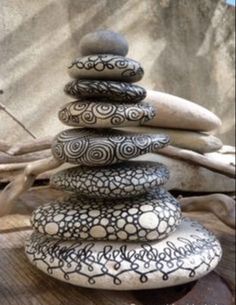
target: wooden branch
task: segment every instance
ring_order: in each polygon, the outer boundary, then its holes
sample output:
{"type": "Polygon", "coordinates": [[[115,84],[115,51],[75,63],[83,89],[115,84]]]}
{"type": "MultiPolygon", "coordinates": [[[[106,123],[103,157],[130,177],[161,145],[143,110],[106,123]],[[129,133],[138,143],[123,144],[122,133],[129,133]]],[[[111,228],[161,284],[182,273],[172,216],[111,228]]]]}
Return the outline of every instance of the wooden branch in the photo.
{"type": "Polygon", "coordinates": [[[53,169],[61,165],[62,162],[56,160],[52,157],[41,160],[32,162],[27,164],[25,168],[23,173],[16,177],[16,179],[9,183],[6,187],[0,194],[0,217],[9,213],[14,203],[14,200],[25,191],[29,189],[32,185],[37,175],[49,170],[53,169]]]}
{"type": "Polygon", "coordinates": [[[1,165],[6,164],[19,163],[26,162],[30,162],[46,158],[47,158],[53,155],[52,154],[50,150],[44,150],[46,151],[41,151],[19,155],[12,155],[14,156],[5,153],[1,153],[0,151],[0,172],[1,170],[1,165]]]}
{"type": "Polygon", "coordinates": [[[224,223],[228,226],[232,228],[235,228],[235,203],[234,199],[226,195],[222,194],[212,194],[210,195],[202,196],[198,196],[182,198],[178,198],[184,212],[199,211],[208,211],[213,213],[224,223]]]}
{"type": "Polygon", "coordinates": [[[172,158],[182,160],[193,163],[199,166],[201,166],[215,172],[222,174],[231,178],[235,178],[235,167],[232,165],[227,164],[224,162],[217,161],[209,158],[209,157],[202,155],[193,151],[179,148],[170,145],[162,149],[158,150],[158,154],[164,155],[172,158]]]}
{"type": "Polygon", "coordinates": [[[0,151],[1,151],[13,156],[17,155],[21,155],[26,153],[30,153],[43,150],[50,149],[53,137],[47,136],[49,137],[44,137],[39,139],[31,140],[32,141],[23,142],[12,145],[4,141],[0,141],[0,151]]]}
{"type": "Polygon", "coordinates": [[[27,128],[25,126],[22,122],[17,119],[15,115],[10,112],[1,102],[0,105],[0,110],[2,110],[8,115],[19,125],[33,138],[36,139],[36,136],[27,128]]]}

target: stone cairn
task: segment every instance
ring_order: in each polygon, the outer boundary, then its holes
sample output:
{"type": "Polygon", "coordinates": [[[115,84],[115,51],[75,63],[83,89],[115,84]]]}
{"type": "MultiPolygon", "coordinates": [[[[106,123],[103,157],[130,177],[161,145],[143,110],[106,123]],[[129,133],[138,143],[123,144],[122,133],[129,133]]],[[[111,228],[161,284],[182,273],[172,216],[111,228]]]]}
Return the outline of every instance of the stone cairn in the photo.
{"type": "Polygon", "coordinates": [[[199,224],[186,218],[182,219],[180,206],[177,200],[162,187],[169,178],[168,169],[160,163],[128,160],[150,152],[156,152],[168,144],[169,139],[166,135],[142,134],[124,132],[121,128],[129,126],[138,126],[154,117],[154,112],[152,107],[142,102],[146,95],[145,89],[132,83],[139,81],[144,75],[143,69],[139,63],[126,57],[128,45],[125,39],[119,34],[108,31],[98,31],[84,36],[80,43],[80,51],[83,57],[75,59],[69,68],[69,75],[75,79],[65,86],[65,92],[78,100],[66,104],[59,112],[59,119],[66,125],[75,127],[61,132],[56,136],[52,145],[52,153],[56,159],[78,165],[55,173],[51,179],[52,186],[72,193],[69,197],[40,207],[35,210],[32,217],[33,233],[26,243],[26,253],[30,261],[38,268],[53,277],[83,287],[120,290],[158,288],[186,283],[197,279],[211,271],[219,262],[221,255],[221,246],[214,236],[199,224]]]}

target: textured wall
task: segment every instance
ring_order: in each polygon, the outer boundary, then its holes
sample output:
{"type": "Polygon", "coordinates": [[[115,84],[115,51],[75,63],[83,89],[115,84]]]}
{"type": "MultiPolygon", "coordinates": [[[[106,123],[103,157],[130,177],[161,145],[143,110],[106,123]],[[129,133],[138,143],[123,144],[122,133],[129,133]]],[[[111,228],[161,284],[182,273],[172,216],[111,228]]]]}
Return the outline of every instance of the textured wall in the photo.
{"type": "MultiPolygon", "coordinates": [[[[78,55],[77,49],[80,38],[87,32],[100,28],[109,28],[124,34],[130,43],[129,57],[141,61],[145,69],[145,76],[141,83],[148,88],[168,92],[194,101],[208,108],[220,116],[223,121],[223,125],[219,133],[226,144],[233,144],[234,132],[234,37],[235,33],[234,26],[235,13],[234,8],[226,5],[224,1],[210,0],[191,1],[187,0],[65,0],[0,0],[0,59],[0,89],[4,90],[0,96],[0,100],[35,136],[54,134],[65,127],[57,119],[58,108],[70,99],[63,94],[63,86],[69,79],[66,72],[66,68],[72,59],[78,55]]],[[[14,122],[4,111],[0,110],[0,138],[8,138],[12,141],[31,137],[14,122]]]]}

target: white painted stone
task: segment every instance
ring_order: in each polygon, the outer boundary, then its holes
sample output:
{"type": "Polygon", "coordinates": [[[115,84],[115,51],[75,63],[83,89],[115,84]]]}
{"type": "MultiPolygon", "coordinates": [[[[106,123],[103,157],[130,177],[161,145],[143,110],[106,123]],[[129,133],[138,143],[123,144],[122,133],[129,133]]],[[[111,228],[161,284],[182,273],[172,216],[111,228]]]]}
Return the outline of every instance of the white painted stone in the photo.
{"type": "MultiPolygon", "coordinates": [[[[133,243],[107,241],[103,242],[90,242],[60,241],[36,232],[32,234],[26,243],[26,253],[31,263],[35,265],[40,270],[57,279],[79,286],[98,289],[129,290],[159,288],[172,286],[194,281],[212,271],[220,261],[222,253],[221,247],[215,236],[196,222],[185,218],[182,223],[175,232],[167,238],[157,242],[131,242],[133,243]]],[[[125,237],[126,232],[120,231],[121,237],[125,237]]]]}
{"type": "Polygon", "coordinates": [[[100,199],[80,197],[74,195],[70,198],[53,202],[45,208],[44,206],[39,207],[33,212],[32,219],[32,224],[35,230],[41,233],[49,235],[59,239],[66,239],[77,240],[84,239],[85,235],[80,232],[86,233],[86,240],[115,240],[124,239],[135,241],[148,240],[148,234],[152,231],[156,231],[156,237],[161,236],[167,237],[169,233],[174,231],[180,223],[182,218],[181,213],[180,206],[177,200],[162,188],[153,193],[149,193],[138,197],[122,199],[122,205],[119,199],[100,199]],[[57,215],[64,215],[64,218],[59,217],[59,221],[57,221],[57,215]],[[71,215],[70,211],[77,211],[71,215]],[[169,223],[170,217],[174,219],[169,223]],[[145,233],[140,235],[140,230],[145,233]],[[114,227],[112,231],[108,227],[114,227]],[[159,225],[162,230],[159,232],[159,225]],[[162,229],[165,224],[165,230],[162,229]]]}
{"type": "Polygon", "coordinates": [[[188,130],[209,131],[219,128],[221,125],[221,121],[216,115],[205,108],[197,104],[176,96],[161,92],[149,90],[147,90],[147,96],[145,100],[148,103],[152,106],[156,112],[156,116],[151,120],[145,123],[145,125],[160,127],[182,129],[188,130]]]}

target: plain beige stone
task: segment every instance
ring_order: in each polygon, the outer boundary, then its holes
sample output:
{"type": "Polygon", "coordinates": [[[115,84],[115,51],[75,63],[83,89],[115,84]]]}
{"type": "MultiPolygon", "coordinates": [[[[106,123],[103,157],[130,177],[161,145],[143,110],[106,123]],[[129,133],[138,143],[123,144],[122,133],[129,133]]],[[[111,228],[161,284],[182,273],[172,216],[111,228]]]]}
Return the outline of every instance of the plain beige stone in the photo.
{"type": "MultiPolygon", "coordinates": [[[[146,155],[136,158],[136,160],[149,161],[158,162],[162,163],[167,166],[170,172],[170,178],[165,185],[166,190],[175,190],[195,192],[235,192],[235,179],[226,177],[226,176],[219,174],[199,166],[191,164],[187,162],[173,159],[168,157],[157,154],[146,154],[146,155]]],[[[229,158],[229,154],[225,155],[218,153],[218,160],[224,161],[229,164],[231,161],[235,160],[235,154],[231,154],[231,158],[229,158]]],[[[215,155],[212,158],[216,159],[216,153],[212,153],[215,155]]],[[[209,158],[212,154],[207,154],[209,158]]]]}
{"type": "Polygon", "coordinates": [[[216,151],[220,149],[223,144],[220,139],[212,135],[205,134],[201,132],[199,132],[177,129],[164,128],[148,127],[130,127],[125,129],[133,132],[137,132],[151,134],[167,134],[170,138],[170,144],[174,146],[195,151],[201,153],[207,153],[216,151]]]}
{"type": "Polygon", "coordinates": [[[219,128],[221,125],[221,121],[216,115],[205,108],[197,104],[182,98],[162,92],[157,91],[147,90],[147,98],[144,100],[155,108],[156,116],[144,125],[148,125],[158,127],[174,128],[191,130],[206,131],[210,131],[219,128]]]}

